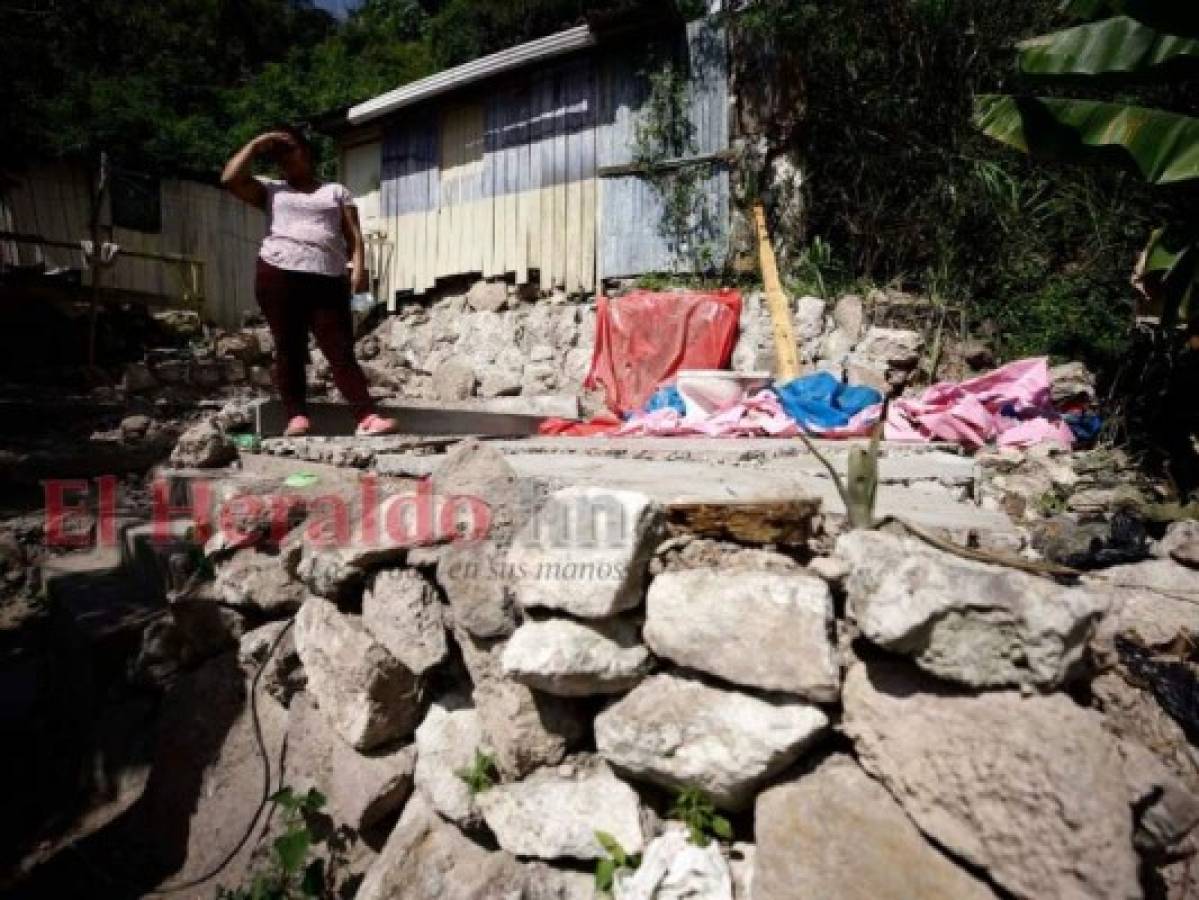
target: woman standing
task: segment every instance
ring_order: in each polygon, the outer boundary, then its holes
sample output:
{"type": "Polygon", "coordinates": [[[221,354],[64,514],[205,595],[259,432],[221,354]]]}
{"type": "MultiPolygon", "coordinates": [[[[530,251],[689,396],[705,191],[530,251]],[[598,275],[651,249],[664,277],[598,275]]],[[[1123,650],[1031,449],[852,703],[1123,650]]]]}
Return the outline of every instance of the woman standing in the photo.
{"type": "Polygon", "coordinates": [[[305,365],[310,331],[329,362],[337,388],[354,410],[360,436],[391,434],[397,430],[396,421],[378,416],[364,374],[355,359],[350,294],[367,289],[364,248],[357,209],[348,190],[341,184],[323,183],[316,178],[312,146],[301,131],[287,127],[255,137],[229,160],[222,175],[222,186],[245,202],[265,210],[268,228],[257,261],[256,296],[276,344],[275,380],[289,420],[285,435],[298,436],[308,433],[305,365]],[[271,158],[281,170],[283,181],[259,180],[249,173],[253,160],[261,155],[271,158]]]}

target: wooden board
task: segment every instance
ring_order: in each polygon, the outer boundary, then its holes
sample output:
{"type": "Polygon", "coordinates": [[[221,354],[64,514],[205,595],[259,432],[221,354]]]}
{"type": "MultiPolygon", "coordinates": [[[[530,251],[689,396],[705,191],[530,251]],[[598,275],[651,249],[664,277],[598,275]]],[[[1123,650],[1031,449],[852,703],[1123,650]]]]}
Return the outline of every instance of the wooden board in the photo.
{"type": "Polygon", "coordinates": [[[753,544],[774,544],[784,546],[805,546],[811,536],[813,518],[820,512],[821,502],[817,499],[803,499],[779,501],[710,503],[678,503],[667,506],[668,520],[672,527],[684,532],[711,538],[753,544]]]}

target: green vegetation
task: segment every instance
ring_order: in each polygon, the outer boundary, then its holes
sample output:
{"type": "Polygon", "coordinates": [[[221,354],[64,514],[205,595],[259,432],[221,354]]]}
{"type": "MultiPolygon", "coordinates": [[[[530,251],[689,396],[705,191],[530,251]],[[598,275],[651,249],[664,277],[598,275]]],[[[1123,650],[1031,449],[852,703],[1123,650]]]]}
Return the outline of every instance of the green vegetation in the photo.
{"type": "Polygon", "coordinates": [[[268,869],[254,876],[250,887],[231,890],[222,888],[218,891],[217,900],[294,900],[325,896],[325,877],[323,860],[309,860],[309,854],[314,842],[313,835],[306,823],[306,815],[318,812],[325,804],[326,798],[313,788],[303,795],[296,795],[290,787],[284,787],[269,799],[282,811],[283,834],[274,841],[268,869]]]}
{"type": "MultiPolygon", "coordinates": [[[[1191,193],[1153,191],[1123,170],[1044,165],[998,147],[971,125],[975,95],[1012,92],[1021,76],[1012,64],[1012,46],[1061,23],[1057,0],[999,3],[989,0],[844,0],[835,8],[809,0],[764,0],[737,19],[742,84],[768,83],[777,101],[767,124],[771,133],[796,156],[804,172],[805,225],[801,233],[775,236],[792,243],[792,280],[830,295],[863,281],[937,295],[964,312],[969,328],[990,337],[1005,358],[1037,353],[1079,359],[1107,371],[1124,355],[1134,309],[1128,274],[1143,248],[1145,235],[1195,199],[1191,193]],[[780,70],[790,77],[767,79],[767,72],[780,70]]],[[[1121,98],[1192,114],[1199,109],[1199,81],[1176,70],[1170,83],[1121,86],[1121,98]]]]}
{"type": "Polygon", "coordinates": [[[688,827],[690,842],[699,847],[706,847],[714,837],[720,840],[731,840],[733,836],[731,824],[727,819],[718,814],[710,798],[701,790],[694,788],[686,788],[679,792],[669,814],[679,819],[688,827]]]}
{"type": "Polygon", "coordinates": [[[597,831],[594,836],[609,856],[596,861],[595,884],[597,890],[604,893],[610,892],[614,885],[617,873],[634,871],[640,866],[641,858],[639,854],[628,854],[616,838],[607,832],[597,831]]]}
{"type": "MultiPolygon", "coordinates": [[[[1115,100],[988,95],[978,97],[976,122],[987,135],[1035,157],[1083,161],[1112,161],[1157,187],[1199,181],[1199,118],[1115,100]]],[[[1135,3],[1118,0],[1065,0],[1063,11],[1090,21],[1021,42],[1018,64],[1023,75],[1045,78],[1130,79],[1168,81],[1181,71],[1199,71],[1199,11],[1162,0],[1135,3]]],[[[1191,205],[1180,218],[1154,231],[1142,259],[1147,292],[1160,298],[1165,327],[1192,313],[1199,325],[1199,308],[1190,309],[1199,281],[1199,219],[1191,205]]]]}
{"type": "Polygon", "coordinates": [[[495,786],[496,766],[494,755],[487,753],[480,749],[476,748],[472,763],[469,767],[456,771],[456,776],[466,784],[473,797],[495,786]]]}

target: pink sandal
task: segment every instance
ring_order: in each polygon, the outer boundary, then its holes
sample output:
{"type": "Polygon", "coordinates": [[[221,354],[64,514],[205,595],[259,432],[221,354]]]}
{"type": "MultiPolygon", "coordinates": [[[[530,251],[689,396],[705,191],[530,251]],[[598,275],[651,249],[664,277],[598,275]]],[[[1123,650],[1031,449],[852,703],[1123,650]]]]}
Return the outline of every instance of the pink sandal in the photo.
{"type": "Polygon", "coordinates": [[[375,414],[370,414],[361,419],[356,430],[356,436],[380,436],[396,434],[400,430],[396,419],[385,418],[375,414]]]}
{"type": "Polygon", "coordinates": [[[311,427],[309,419],[305,416],[301,415],[297,415],[290,419],[284,432],[284,437],[299,437],[307,435],[311,427]]]}

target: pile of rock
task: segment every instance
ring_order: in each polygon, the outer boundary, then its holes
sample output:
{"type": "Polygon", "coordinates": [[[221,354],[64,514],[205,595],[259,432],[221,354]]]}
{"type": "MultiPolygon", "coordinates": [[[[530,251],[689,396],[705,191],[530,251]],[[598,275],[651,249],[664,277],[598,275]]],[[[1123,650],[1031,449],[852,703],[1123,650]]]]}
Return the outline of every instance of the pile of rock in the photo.
{"type": "MultiPolygon", "coordinates": [[[[493,529],[484,542],[452,543],[448,533],[372,539],[360,529],[345,546],[327,547],[304,524],[277,549],[241,548],[220,558],[214,599],[228,609],[276,619],[241,636],[241,658],[260,664],[279,641],[262,679],[270,701],[288,707],[285,784],[318,787],[329,799],[329,815],[372,845],[358,860],[359,899],[443,897],[593,897],[592,867],[609,853],[599,835],[612,836],[628,854],[644,854],[640,870],[618,872],[613,891],[617,898],[984,897],[1140,897],[1158,883],[1179,886],[1199,813],[1193,749],[1151,696],[1098,673],[1093,658],[1113,653],[1117,636],[1133,636],[1152,648],[1199,629],[1199,610],[1175,596],[1199,596],[1193,534],[1163,542],[1162,558],[1071,586],[951,556],[900,535],[858,531],[840,536],[833,557],[743,549],[727,567],[718,552],[679,553],[680,546],[714,543],[688,534],[668,536],[663,509],[642,494],[567,488],[526,509],[507,463],[485,446],[467,443],[433,478],[437,497],[468,493],[490,506],[493,529]],[[737,839],[697,846],[671,814],[673,794],[696,789],[733,820],[737,839]],[[299,606],[292,632],[280,619],[299,606]]],[[[387,499],[382,517],[411,498],[387,499]]]]}
{"type": "MultiPolygon", "coordinates": [[[[820,298],[808,296],[799,298],[794,309],[794,325],[801,364],[814,371],[827,371],[854,384],[866,385],[888,393],[901,393],[918,369],[924,347],[924,339],[920,331],[870,325],[867,300],[857,294],[846,294],[831,304],[820,298]]],[[[741,322],[741,335],[733,360],[734,369],[774,371],[774,343],[769,311],[760,292],[746,295],[741,322]]]]}
{"type": "MultiPolygon", "coordinates": [[[[501,281],[479,281],[463,292],[452,292],[402,303],[394,316],[386,317],[375,331],[358,342],[358,353],[372,385],[397,395],[418,399],[448,400],[579,392],[590,362],[595,333],[595,310],[592,301],[579,302],[561,293],[542,298],[534,288],[519,288],[501,281]]],[[[314,374],[319,384],[329,382],[328,368],[318,362],[314,374]]]]}

